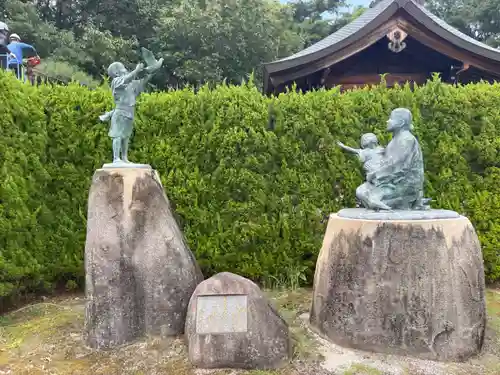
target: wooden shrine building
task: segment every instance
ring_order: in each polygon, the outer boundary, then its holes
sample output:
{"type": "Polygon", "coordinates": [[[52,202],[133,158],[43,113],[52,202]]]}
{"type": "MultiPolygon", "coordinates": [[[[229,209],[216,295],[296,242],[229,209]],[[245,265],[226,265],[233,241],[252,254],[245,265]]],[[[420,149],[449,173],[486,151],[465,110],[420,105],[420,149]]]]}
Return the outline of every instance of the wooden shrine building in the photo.
{"type": "Polygon", "coordinates": [[[475,40],[455,29],[426,9],[423,4],[423,0],[384,0],[368,10],[352,22],[322,40],[291,56],[264,65],[264,89],[266,93],[275,93],[284,92],[285,88],[295,82],[300,89],[306,91],[314,88],[340,86],[347,88],[379,83],[382,74],[386,74],[385,79],[388,86],[410,82],[422,84],[434,73],[439,73],[443,81],[451,83],[467,83],[482,80],[491,81],[500,81],[500,51],[475,40]]]}

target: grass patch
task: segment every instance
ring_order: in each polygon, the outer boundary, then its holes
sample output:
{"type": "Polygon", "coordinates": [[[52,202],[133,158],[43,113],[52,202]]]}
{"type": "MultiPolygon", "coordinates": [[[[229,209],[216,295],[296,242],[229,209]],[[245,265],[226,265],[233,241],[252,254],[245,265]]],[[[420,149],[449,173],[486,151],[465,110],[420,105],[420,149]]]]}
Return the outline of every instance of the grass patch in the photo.
{"type": "Polygon", "coordinates": [[[318,350],[318,346],[316,342],[305,327],[303,322],[300,317],[301,314],[309,312],[312,299],[312,291],[309,289],[296,289],[292,290],[284,290],[266,291],[266,295],[271,299],[281,315],[288,322],[293,344],[293,359],[301,358],[321,361],[322,357],[318,350]]]}
{"type": "Polygon", "coordinates": [[[300,288],[302,289],[288,290],[268,290],[265,292],[268,297],[271,298],[280,310],[283,309],[290,310],[294,311],[298,313],[309,312],[310,307],[312,299],[312,290],[306,289],[300,288]]]}
{"type": "Polygon", "coordinates": [[[488,322],[491,328],[495,330],[500,335],[500,292],[492,290],[487,290],[486,292],[487,310],[487,314],[489,318],[488,322]]]}
{"type": "MultiPolygon", "coordinates": [[[[34,304],[0,317],[0,372],[33,375],[41,374],[76,375],[134,375],[145,374],[200,375],[317,375],[325,373],[319,365],[323,353],[328,354],[307,328],[307,323],[302,315],[309,312],[312,295],[311,290],[305,289],[265,291],[272,303],[289,325],[294,348],[292,361],[282,368],[274,370],[197,370],[189,363],[184,339],[180,337],[167,339],[156,337],[148,337],[126,346],[103,352],[93,351],[86,347],[83,340],[83,301],[82,297],[62,300],[52,299],[50,303],[34,304]]],[[[500,293],[493,290],[487,290],[488,329],[485,348],[482,354],[470,363],[454,364],[450,369],[452,375],[500,375],[500,293]]],[[[337,373],[344,375],[383,375],[382,371],[369,365],[376,365],[368,359],[358,358],[350,368],[339,367],[337,373]]],[[[417,367],[408,369],[405,375],[430,374],[417,367]]],[[[402,363],[404,369],[408,363],[402,363]]]]}
{"type": "Polygon", "coordinates": [[[485,368],[484,375],[496,375],[500,374],[500,302],[500,292],[497,290],[486,290],[487,313],[488,319],[487,326],[487,330],[491,331],[490,337],[491,337],[491,350],[490,356],[485,357],[485,368]]]}
{"type": "Polygon", "coordinates": [[[293,343],[293,359],[302,358],[316,360],[322,360],[323,356],[318,351],[319,347],[317,343],[311,336],[309,332],[303,327],[290,327],[291,334],[293,343]]]}
{"type": "Polygon", "coordinates": [[[280,369],[270,370],[252,370],[239,373],[238,375],[299,375],[299,371],[298,373],[292,366],[287,366],[285,367],[280,369]]]}
{"type": "Polygon", "coordinates": [[[348,369],[343,372],[343,375],[383,375],[383,372],[377,368],[362,364],[352,364],[348,369]]]}
{"type": "Polygon", "coordinates": [[[194,370],[190,363],[186,360],[182,358],[175,358],[164,365],[162,366],[162,370],[164,370],[166,374],[179,375],[194,375],[194,370]]]}
{"type": "Polygon", "coordinates": [[[36,336],[38,340],[44,340],[57,334],[64,327],[72,324],[81,315],[68,307],[49,304],[37,304],[7,315],[0,320],[0,331],[2,339],[2,343],[7,350],[20,348],[31,337],[36,336]]]}

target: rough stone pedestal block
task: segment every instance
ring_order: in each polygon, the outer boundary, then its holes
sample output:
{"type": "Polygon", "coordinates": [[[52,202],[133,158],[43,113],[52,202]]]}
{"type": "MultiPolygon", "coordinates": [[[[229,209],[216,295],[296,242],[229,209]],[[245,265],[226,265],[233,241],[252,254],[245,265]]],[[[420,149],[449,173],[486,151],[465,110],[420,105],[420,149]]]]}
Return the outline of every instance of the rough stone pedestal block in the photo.
{"type": "Polygon", "coordinates": [[[89,195],[87,233],[85,252],[86,290],[85,334],[88,345],[94,348],[103,349],[127,343],[145,334],[177,335],[183,333],[189,300],[198,283],[202,281],[203,277],[194,257],[186,243],[183,234],[178,226],[156,171],[146,168],[107,168],[95,171],[89,195]]]}
{"type": "Polygon", "coordinates": [[[272,307],[257,285],[251,281],[235,274],[225,272],[216,275],[198,285],[190,300],[185,331],[188,344],[189,359],[194,366],[207,369],[218,368],[267,369],[278,367],[285,363],[290,357],[291,346],[288,325],[272,307]]]}
{"type": "Polygon", "coordinates": [[[390,214],[385,213],[386,220],[353,219],[331,215],[317,263],[314,281],[314,292],[310,318],[311,325],[320,333],[339,345],[378,352],[409,355],[427,359],[461,361],[479,352],[482,346],[486,321],[484,291],[484,269],[480,245],[474,228],[466,217],[426,220],[390,220],[390,214]]]}

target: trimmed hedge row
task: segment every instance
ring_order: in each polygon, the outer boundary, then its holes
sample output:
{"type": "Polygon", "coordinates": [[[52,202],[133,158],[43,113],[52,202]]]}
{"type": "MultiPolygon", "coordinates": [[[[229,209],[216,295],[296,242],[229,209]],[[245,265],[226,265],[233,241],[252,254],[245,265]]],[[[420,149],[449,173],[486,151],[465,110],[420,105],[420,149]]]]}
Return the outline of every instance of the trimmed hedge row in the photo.
{"type": "MultiPolygon", "coordinates": [[[[184,90],[144,95],[139,104],[135,134],[131,147],[131,160],[149,163],[159,171],[168,195],[173,203],[187,239],[206,275],[225,270],[235,272],[267,285],[294,285],[310,283],[325,227],[324,215],[355,204],[354,191],[364,178],[358,161],[335,146],[337,139],[356,146],[362,133],[373,130],[386,145],[385,121],[393,108],[403,106],[413,110],[416,132],[423,147],[426,167],[426,195],[435,199],[434,206],[456,210],[468,216],[476,226],[483,248],[487,277],[490,282],[500,279],[500,183],[500,86],[485,84],[456,87],[443,84],[436,79],[412,92],[408,87],[389,89],[382,86],[340,94],[336,89],[303,94],[291,92],[272,99],[262,95],[250,84],[236,87],[220,86],[212,90],[204,88],[197,92],[184,90]]],[[[111,158],[111,143],[107,135],[107,126],[96,119],[112,105],[108,88],[89,90],[78,85],[30,87],[0,72],[0,101],[3,107],[0,122],[0,296],[8,296],[26,289],[49,288],[60,282],[68,282],[68,286],[82,284],[87,195],[93,172],[111,158]]]]}

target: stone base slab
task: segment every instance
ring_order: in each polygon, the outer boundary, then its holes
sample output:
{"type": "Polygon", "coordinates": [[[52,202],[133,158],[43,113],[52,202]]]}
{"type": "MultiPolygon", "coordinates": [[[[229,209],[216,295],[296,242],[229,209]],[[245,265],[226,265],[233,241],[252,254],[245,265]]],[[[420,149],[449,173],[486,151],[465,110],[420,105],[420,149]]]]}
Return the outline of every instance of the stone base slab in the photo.
{"type": "Polygon", "coordinates": [[[337,216],[345,218],[371,220],[385,220],[389,221],[398,220],[425,220],[448,219],[456,219],[461,216],[455,211],[439,209],[421,210],[406,210],[376,211],[363,208],[349,208],[340,210],[337,214],[337,216]]]}
{"type": "Polygon", "coordinates": [[[105,163],[102,168],[103,169],[117,169],[126,168],[135,169],[133,168],[142,169],[152,169],[152,167],[148,164],[139,164],[128,162],[128,163],[121,161],[119,162],[105,163]]]}

